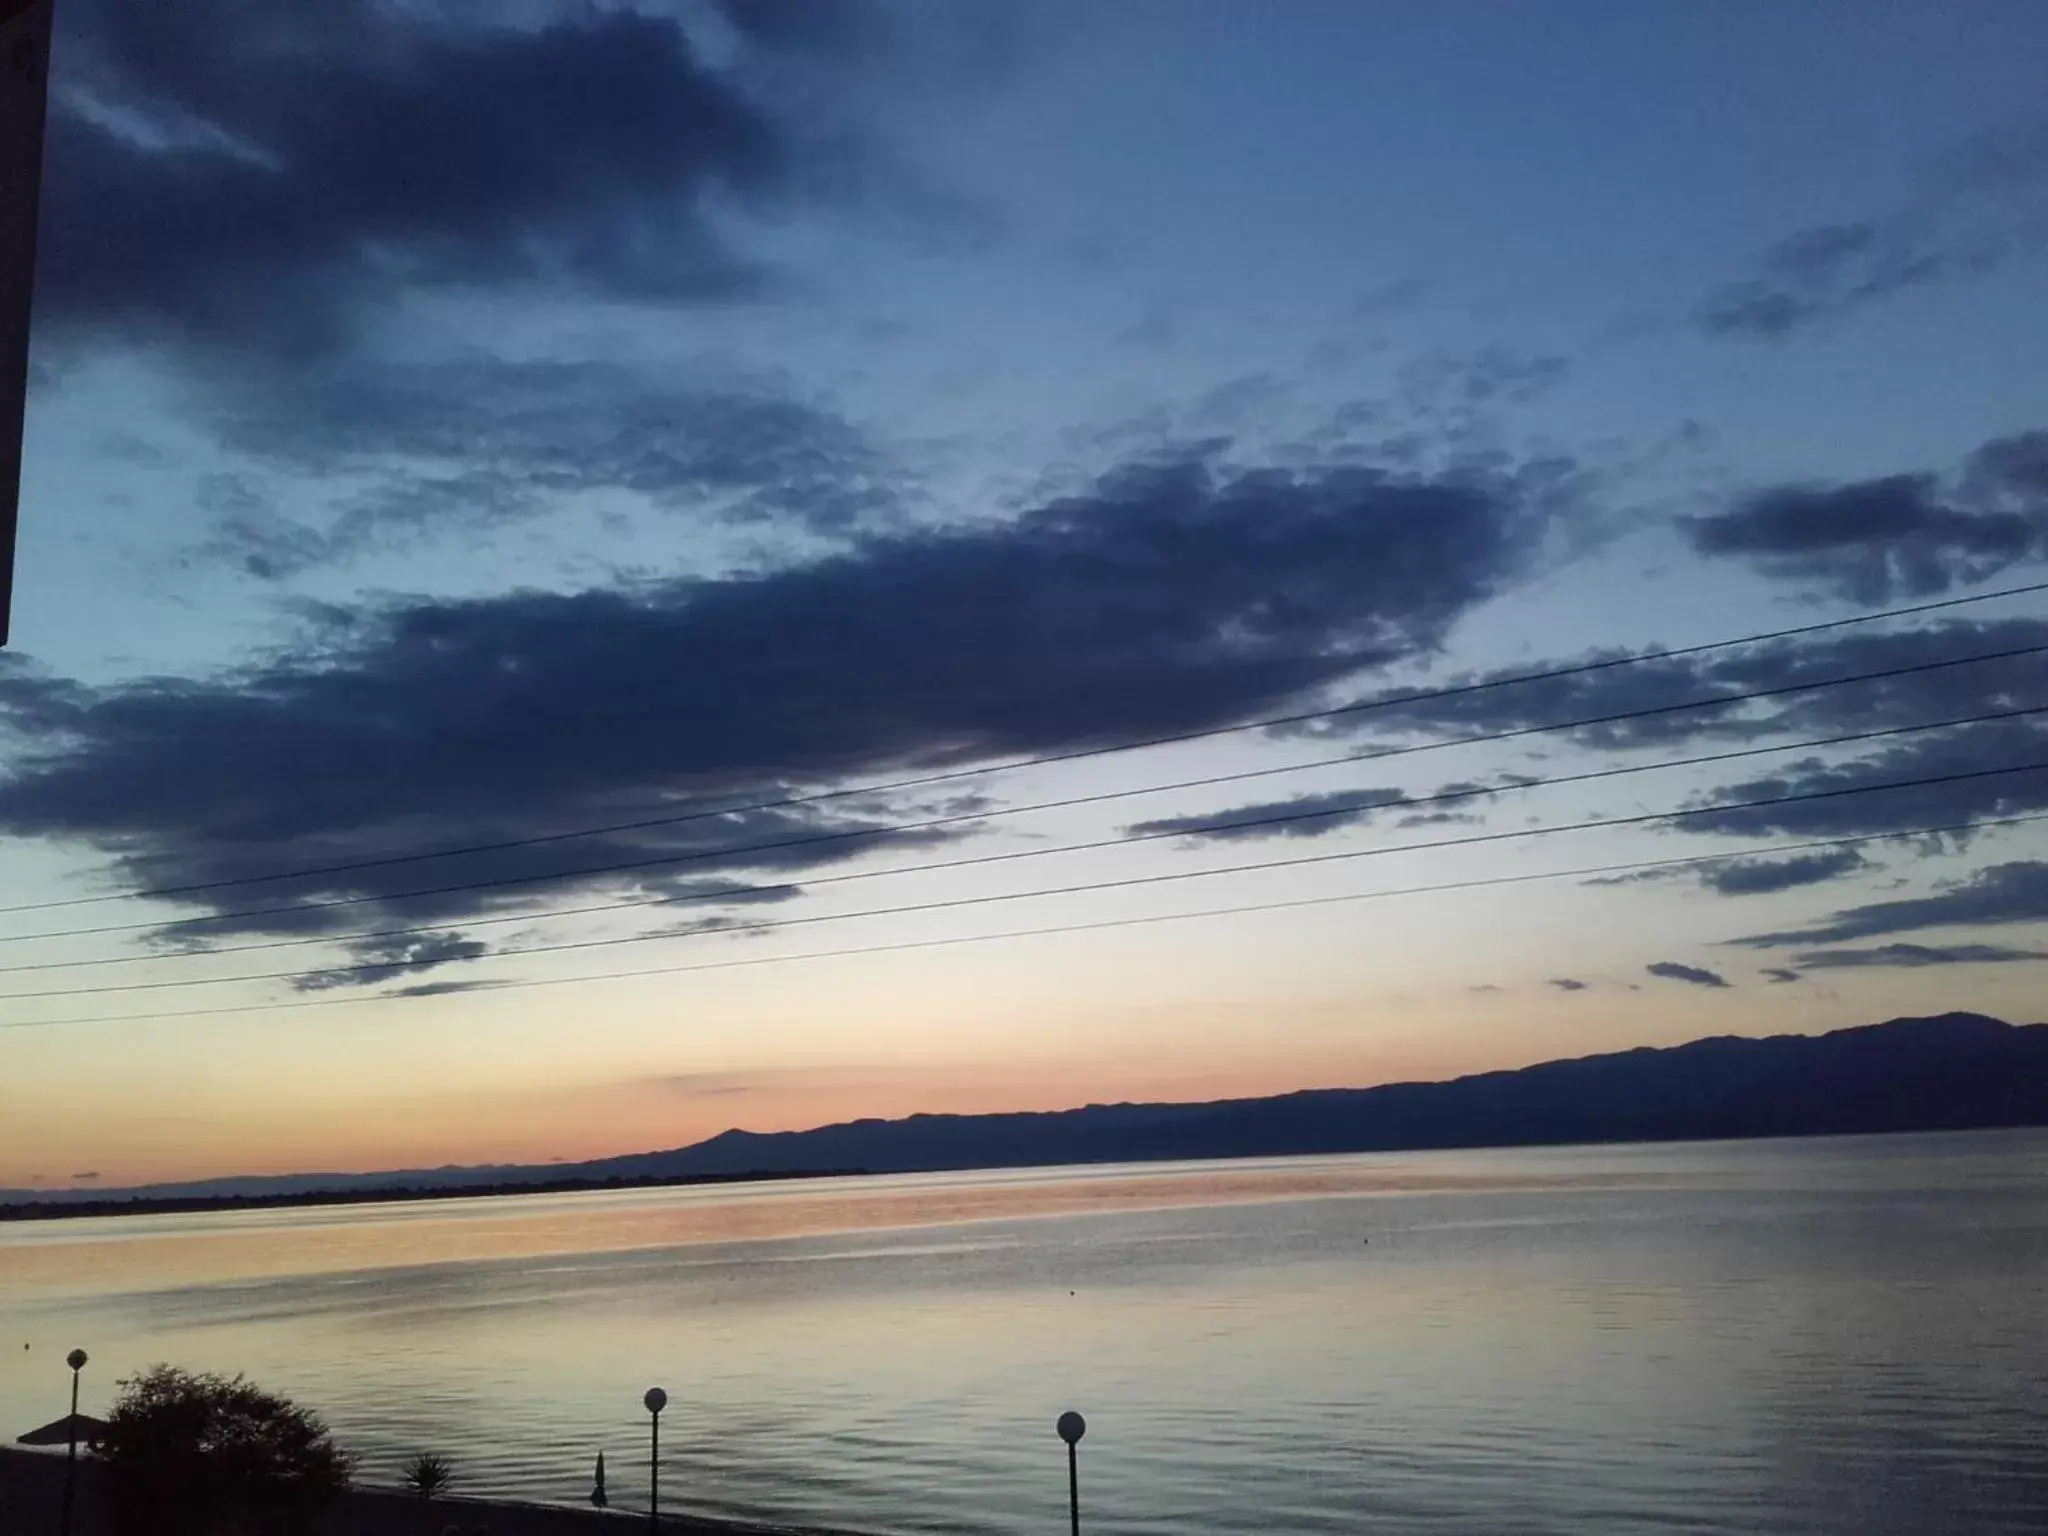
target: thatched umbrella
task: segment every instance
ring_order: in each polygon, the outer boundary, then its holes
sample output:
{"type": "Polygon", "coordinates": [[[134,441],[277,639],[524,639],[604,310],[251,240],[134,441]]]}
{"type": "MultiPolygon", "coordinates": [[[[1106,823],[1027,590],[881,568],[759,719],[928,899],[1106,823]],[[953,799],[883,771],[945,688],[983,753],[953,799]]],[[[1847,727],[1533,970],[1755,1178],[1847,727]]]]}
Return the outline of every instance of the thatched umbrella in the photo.
{"type": "Polygon", "coordinates": [[[17,1443],[34,1446],[62,1446],[77,1442],[91,1443],[101,1437],[108,1428],[106,1421],[84,1414],[73,1413],[19,1436],[17,1443]]]}

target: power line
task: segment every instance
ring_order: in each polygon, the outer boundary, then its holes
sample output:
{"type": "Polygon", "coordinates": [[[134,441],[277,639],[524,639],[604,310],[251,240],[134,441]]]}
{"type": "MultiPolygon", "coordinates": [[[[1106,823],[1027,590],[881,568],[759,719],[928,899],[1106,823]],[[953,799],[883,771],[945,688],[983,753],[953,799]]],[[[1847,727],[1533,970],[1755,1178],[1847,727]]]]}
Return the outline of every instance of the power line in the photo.
{"type": "MultiPolygon", "coordinates": [[[[1874,784],[1727,805],[1699,807],[1399,845],[1302,856],[1200,870],[1127,877],[1031,891],[942,900],[882,909],[777,920],[742,925],[758,931],[1058,896],[1068,896],[1347,861],[1362,858],[1688,818],[1891,789],[1950,783],[2047,768],[2047,762],[1874,784]]],[[[109,984],[0,994],[0,1003],[296,979],[308,973],[302,968],[289,971],[109,984]]],[[[1678,763],[1628,766],[1510,786],[1519,789],[1621,776],[1633,773],[1903,734],[1939,727],[1906,727],[1823,741],[1751,749],[1678,763]]],[[[448,958],[442,964],[525,957],[692,938],[728,930],[718,928],[675,934],[640,934],[571,941],[448,958]]],[[[317,974],[331,976],[409,970],[417,963],[408,959],[318,967],[317,974]]],[[[1328,810],[1249,820],[1219,830],[1266,826],[1351,812],[1328,810]]],[[[1502,792],[1480,788],[1400,803],[1403,808],[1502,792]]],[[[988,861],[1074,851],[1080,848],[1026,850],[990,857],[988,861]]],[[[2048,713],[2048,705],[2039,707],[1992,718],[2048,713]]],[[[1164,833],[1116,841],[1123,843],[1183,833],[1164,833]]]]}
{"type": "MultiPolygon", "coordinates": [[[[178,952],[21,963],[0,967],[0,975],[213,957],[318,944],[400,939],[509,922],[530,922],[576,916],[718,901],[756,899],[776,893],[797,893],[823,886],[1130,845],[1180,837],[1240,830],[1396,808],[1410,809],[1557,785],[1708,764],[1770,754],[1834,746],[2027,717],[2048,712],[2047,705],[1960,718],[1853,733],[1806,741],[1772,744],[1672,760],[1592,770],[1579,774],[1524,779],[1494,786],[1464,785],[1429,795],[1389,801],[1282,812],[1225,823],[1208,822],[1200,828],[1183,826],[1081,843],[973,856],[968,858],[820,876],[776,885],[738,886],[544,912],[458,919],[393,929],[311,935],[232,946],[178,952]]],[[[1011,813],[1116,799],[1233,780],[1285,770],[1264,769],[1171,785],[1103,793],[1070,801],[1011,808],[1011,813]]],[[[1344,757],[1302,767],[1366,761],[1426,748],[1411,748],[1360,757],[1344,757]]],[[[993,816],[971,814],[942,819],[939,825],[958,820],[980,822],[993,816]]],[[[36,938],[69,937],[75,934],[25,935],[1,942],[20,942],[36,938]]],[[[1524,735],[1559,727],[1523,727],[1506,735],[1524,735]]],[[[219,917],[185,920],[185,924],[227,921],[236,913],[219,917]]],[[[1923,671],[1951,663],[1928,663],[1909,670],[1923,671]]],[[[1632,713],[1634,717],[1668,711],[1669,707],[1632,713]]],[[[528,949],[497,954],[536,953],[544,950],[528,949]]],[[[406,961],[367,968],[398,968],[406,961]]],[[[305,911],[307,907],[288,907],[287,912],[305,911]]],[[[900,830],[921,830],[925,823],[900,830]]],[[[1808,689],[1832,685],[1808,684],[1808,689]]],[[[345,971],[361,967],[332,968],[345,971]]]]}
{"type": "Polygon", "coordinates": [[[557,843],[762,811],[788,809],[840,799],[928,787],[980,776],[1046,766],[1476,694],[1512,686],[1584,676],[1616,668],[1777,641],[2008,598],[2048,592],[2048,581],[1928,602],[1690,646],[1666,648],[1452,686],[1379,696],[1346,704],[1211,727],[868,784],[555,833],[217,880],[160,886],[106,894],[0,906],[1,915],[113,901],[170,897],[283,880],[306,879],[557,843]]]}
{"type": "MultiPolygon", "coordinates": [[[[368,904],[539,884],[790,850],[862,839],[883,839],[1017,815],[1072,808],[1349,764],[1361,764],[1452,748],[1485,744],[1666,716],[2048,652],[2046,644],[1929,661],[1829,679],[1784,684],[1713,697],[1410,745],[1006,807],[957,813],[917,821],[681,852],[566,871],[551,871],[404,891],[331,898],[167,920],[103,925],[0,937],[0,945],[214,925],[275,916],[294,916],[368,904]]],[[[673,897],[612,902],[542,913],[519,913],[349,934],[320,934],[196,952],[208,954],[239,953],[350,939],[391,938],[510,922],[595,914],[694,899],[729,900],[789,886],[731,887],[696,897],[673,897]]],[[[149,955],[0,967],[0,972],[148,961],[174,957],[149,955]]],[[[948,865],[809,878],[812,886],[948,865]]],[[[1941,724],[1980,723],[1996,716],[1941,724]]]]}
{"type": "MultiPolygon", "coordinates": [[[[483,982],[461,986],[464,991],[515,991],[944,948],[1029,938],[1161,925],[1176,922],[1569,879],[1706,865],[1731,860],[1895,841],[2048,821],[2048,812],[1948,824],[1656,860],[1637,861],[1513,875],[1490,876],[1425,885],[1266,902],[922,940],[910,940],[788,955],[761,956],[586,975],[483,982]]],[[[56,1020],[0,1022],[0,1031],[167,1021],[394,1002],[408,995],[401,993],[318,998],[184,1010],[92,1016],[56,1020]]],[[[1873,789],[1912,787],[1945,780],[1903,782],[1789,799],[1800,800],[1873,789]]],[[[1789,802],[1781,800],[1706,808],[1702,810],[1736,810],[1789,802]]],[[[2043,762],[1989,773],[2014,772],[2048,768],[2043,762]]]]}

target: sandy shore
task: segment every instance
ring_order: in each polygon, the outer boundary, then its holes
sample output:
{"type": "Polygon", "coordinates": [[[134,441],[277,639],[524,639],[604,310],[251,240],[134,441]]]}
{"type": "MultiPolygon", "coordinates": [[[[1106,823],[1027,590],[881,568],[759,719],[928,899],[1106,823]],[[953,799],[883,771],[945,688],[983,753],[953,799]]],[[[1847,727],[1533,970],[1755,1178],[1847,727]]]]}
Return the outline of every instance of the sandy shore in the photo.
{"type": "MultiPolygon", "coordinates": [[[[465,1536],[487,1531],[489,1536],[621,1536],[646,1527],[645,1513],[577,1510],[455,1498],[424,1502],[401,1493],[364,1489],[350,1492],[321,1525],[321,1536],[440,1536],[452,1524],[465,1536]]],[[[0,1448],[0,1536],[57,1536],[65,1461],[63,1454],[0,1448]]],[[[664,1516],[660,1527],[679,1536],[833,1536],[821,1529],[747,1524],[664,1516]]],[[[73,1536],[103,1536],[95,1467],[83,1458],[73,1536]]]]}

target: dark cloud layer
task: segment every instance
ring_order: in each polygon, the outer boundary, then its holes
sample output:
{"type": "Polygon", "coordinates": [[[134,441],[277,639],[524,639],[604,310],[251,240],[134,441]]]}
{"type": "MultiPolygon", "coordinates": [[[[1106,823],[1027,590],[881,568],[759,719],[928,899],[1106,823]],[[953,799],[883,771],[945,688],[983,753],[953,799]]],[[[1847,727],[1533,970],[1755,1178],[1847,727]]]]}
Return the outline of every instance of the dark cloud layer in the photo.
{"type": "MultiPolygon", "coordinates": [[[[150,5],[84,0],[60,7],[38,302],[45,326],[161,336],[255,357],[300,356],[332,345],[377,306],[422,288],[462,293],[524,285],[610,300],[669,305],[751,292],[763,277],[722,232],[733,209],[780,207],[820,191],[797,127],[710,65],[677,19],[623,8],[565,7],[540,23],[511,9],[369,0],[311,11],[239,0],[150,5]]],[[[744,37],[766,45],[818,31],[797,21],[807,7],[734,6],[744,37]]]]}
{"type": "Polygon", "coordinates": [[[197,551],[273,581],[437,533],[472,533],[572,506],[578,493],[618,493],[647,505],[837,537],[898,512],[911,478],[832,408],[775,379],[555,360],[418,360],[453,315],[534,314],[538,301],[665,308],[771,295],[781,279],[750,254],[765,223],[860,209],[929,230],[963,213],[909,172],[868,130],[881,63],[902,39],[864,0],[716,0],[704,6],[540,0],[486,7],[459,0],[352,0],[311,13],[244,0],[165,5],[79,0],[61,7],[37,302],[37,342],[57,357],[104,344],[177,365],[179,406],[259,472],[214,475],[198,498],[214,520],[197,551]],[[278,513],[262,471],[284,472],[326,501],[310,523],[278,513]]]}
{"type": "Polygon", "coordinates": [[[1757,836],[1774,833],[1810,838],[1894,834],[1920,828],[1989,820],[2048,810],[2048,723],[2038,717],[1971,726],[1900,739],[1895,745],[1840,762],[1807,758],[1776,772],[1725,785],[1693,805],[1789,798],[1797,802],[1691,815],[1672,825],[1689,833],[1757,836]]]}
{"type": "Polygon", "coordinates": [[[1937,594],[1989,578],[2015,564],[2048,555],[2048,431],[1988,442],[1967,463],[1951,489],[1930,474],[1900,475],[1836,485],[1779,486],[1752,495],[1726,511],[1690,520],[1686,528],[1694,548],[1704,556],[1742,558],[1772,577],[1833,589],[1856,601],[1872,604],[1937,594]]]}
{"type": "Polygon", "coordinates": [[[254,499],[229,507],[215,528],[214,546],[262,578],[276,578],[428,534],[487,528],[560,509],[587,493],[618,492],[657,508],[842,537],[860,527],[889,521],[916,495],[916,477],[828,406],[798,399],[776,379],[653,376],[611,363],[471,361],[439,365],[375,366],[360,363],[221,392],[208,420],[223,444],[262,465],[336,488],[344,510],[321,528],[279,518],[254,499]]]}
{"type": "MultiPolygon", "coordinates": [[[[154,681],[96,692],[14,671],[0,676],[24,753],[0,788],[0,829],[85,843],[111,853],[128,879],[153,886],[331,863],[400,848],[488,841],[622,819],[695,795],[756,795],[873,771],[1078,747],[1230,721],[1381,662],[1429,650],[1452,622],[1524,568],[1538,532],[1512,481],[1416,481],[1363,470],[1232,474],[1187,463],[1134,467],[999,526],[865,536],[840,556],[761,574],[564,595],[523,593],[467,602],[420,602],[339,618],[304,650],[213,681],[154,681]]],[[[818,825],[800,812],[759,812],[670,834],[627,835],[494,857],[487,869],[563,871],[615,857],[662,856],[689,838],[751,843],[818,825]]],[[[292,896],[377,893],[370,917],[467,916],[509,902],[504,892],[404,900],[390,894],[424,884],[418,869],[285,885],[292,896]]],[[[249,906],[247,890],[192,898],[201,913],[249,906]]],[[[816,860],[800,849],[776,867],[816,860]]]]}
{"type": "MultiPolygon", "coordinates": [[[[1648,714],[1629,721],[1612,717],[1693,701],[1710,701],[2048,644],[2048,621],[2033,619],[1955,620],[1906,630],[1849,630],[1731,650],[1616,667],[1563,678],[1409,702],[1395,689],[1360,698],[1385,704],[1316,724],[1315,735],[1371,733],[1393,739],[1446,739],[1539,727],[1577,719],[1611,721],[1540,738],[1601,753],[1813,738],[1924,725],[2045,705],[2042,655],[2019,655],[1798,693],[1728,707],[1648,714]]],[[[2048,752],[2048,716],[2033,716],[1938,730],[1804,760],[1714,789],[1685,803],[1695,813],[1670,824],[1679,833],[1816,838],[1883,836],[2048,810],[2048,752]],[[1799,803],[1713,813],[1716,803],[1817,796],[1799,803]],[[1948,779],[1895,790],[1881,786],[1919,779],[1948,779]],[[1987,769],[2020,770],[1981,777],[1987,769]]],[[[1767,867],[1651,878],[1693,878],[1733,896],[1782,878],[1767,867]]],[[[1831,877],[1823,863],[1797,862],[1787,865],[1791,885],[1831,877]]],[[[1442,678],[1445,685],[1507,683],[1519,669],[1442,678]]]]}
{"type": "Polygon", "coordinates": [[[872,50],[888,35],[882,19],[870,6],[845,0],[714,0],[718,10],[732,28],[749,43],[767,49],[840,57],[872,50]]]}
{"type": "Polygon", "coordinates": [[[1781,947],[1808,944],[1832,944],[1941,927],[1973,927],[2048,922],[2048,861],[2020,860],[1990,866],[1931,895],[1869,903],[1839,910],[1826,920],[1803,928],[1752,935],[1737,942],[1757,947],[1781,947]]]}
{"type": "MultiPolygon", "coordinates": [[[[1617,667],[1564,678],[1408,702],[1394,689],[1360,699],[1385,705],[1317,724],[1318,736],[1369,732],[1396,739],[1451,739],[1583,719],[1612,721],[1541,738],[1602,753],[1809,738],[1909,727],[2047,705],[2042,655],[2020,655],[1791,694],[1746,704],[1613,720],[1615,716],[1693,701],[1710,701],[2048,644],[2048,621],[2033,619],[1954,620],[1907,630],[1848,630],[1732,650],[1617,667]]],[[[1799,762],[1717,788],[1686,803],[1695,811],[1726,802],[1822,795],[1802,803],[1692,815],[1671,824],[1680,833],[1817,838],[1879,836],[2048,810],[2048,773],[2029,766],[2048,763],[2048,715],[1955,727],[1799,762]],[[1899,790],[1879,786],[1916,779],[1950,779],[1899,790]],[[2009,767],[2017,772],[1966,777],[2009,767]]],[[[1444,685],[1503,683],[1517,676],[1517,668],[1445,678],[1444,685]]],[[[1726,893],[1736,894],[1745,875],[1735,873],[1726,893]]],[[[1794,868],[1818,876],[1817,865],[1794,868]]]]}
{"type": "Polygon", "coordinates": [[[1720,974],[1708,969],[1668,961],[1649,964],[1645,968],[1648,974],[1660,978],[1708,988],[1727,988],[1730,984],[1720,974]]]}
{"type": "MultiPolygon", "coordinates": [[[[1608,721],[1547,737],[1600,753],[1699,743],[1739,743],[1899,726],[2041,703],[2041,654],[1922,671],[1840,687],[1823,686],[1836,680],[2048,645],[2048,619],[1956,619],[1909,629],[1854,629],[1684,657],[1647,660],[1539,682],[1508,684],[1528,668],[1463,673],[1431,680],[1440,687],[1478,685],[1479,691],[1404,703],[1400,689],[1360,697],[1370,708],[1316,724],[1312,734],[1439,738],[1524,729],[1578,720],[1608,721]],[[1752,703],[1644,714],[1680,704],[1710,704],[1746,693],[1817,686],[1752,703]]],[[[1628,654],[1614,651],[1558,660],[1596,662],[1628,654]]]]}

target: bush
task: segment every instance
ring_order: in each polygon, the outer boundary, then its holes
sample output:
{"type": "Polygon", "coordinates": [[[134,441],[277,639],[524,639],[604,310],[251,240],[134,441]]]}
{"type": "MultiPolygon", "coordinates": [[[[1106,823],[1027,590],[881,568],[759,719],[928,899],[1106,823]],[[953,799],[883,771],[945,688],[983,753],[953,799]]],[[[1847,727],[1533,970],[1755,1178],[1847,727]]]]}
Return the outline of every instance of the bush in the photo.
{"type": "Polygon", "coordinates": [[[94,1449],[104,1465],[115,1529],[127,1536],[301,1536],[347,1486],[352,1464],[317,1416],[238,1377],[192,1373],[162,1365],[120,1383],[121,1394],[94,1449]]]}
{"type": "Polygon", "coordinates": [[[406,1467],[402,1480],[406,1489],[422,1499],[432,1499],[445,1492],[453,1481],[453,1466],[449,1460],[435,1453],[421,1452],[412,1457],[406,1467]]]}

